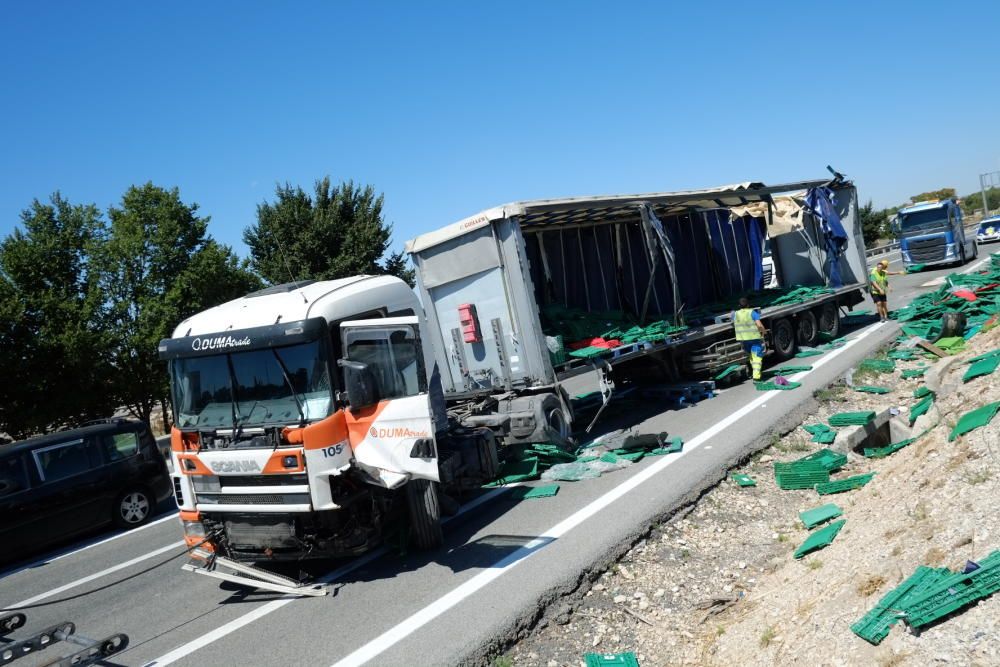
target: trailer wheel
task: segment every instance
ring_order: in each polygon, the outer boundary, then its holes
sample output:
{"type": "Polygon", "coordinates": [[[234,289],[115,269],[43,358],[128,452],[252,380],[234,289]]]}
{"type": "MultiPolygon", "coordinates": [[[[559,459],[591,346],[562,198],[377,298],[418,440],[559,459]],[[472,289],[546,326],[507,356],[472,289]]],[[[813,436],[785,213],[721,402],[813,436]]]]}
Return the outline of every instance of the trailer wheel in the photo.
{"type": "Polygon", "coordinates": [[[978,250],[979,244],[978,246],[978,242],[974,243],[973,244],[973,254],[972,258],[973,260],[977,259],[979,254],[978,250]]]}
{"type": "Polygon", "coordinates": [[[440,519],[440,509],[437,492],[437,483],[423,479],[411,479],[405,486],[405,490],[413,539],[417,547],[422,550],[429,550],[439,547],[443,542],[443,536],[440,519]]]}
{"type": "Polygon", "coordinates": [[[772,341],[776,357],[781,360],[785,360],[794,356],[796,348],[796,341],[795,330],[791,322],[788,318],[781,318],[774,322],[771,329],[772,337],[772,341]]]}
{"type": "Polygon", "coordinates": [[[545,425],[554,444],[558,446],[565,446],[572,434],[569,422],[565,413],[561,402],[557,396],[553,394],[547,394],[542,401],[541,409],[545,425]]]}
{"type": "Polygon", "coordinates": [[[833,338],[839,337],[840,328],[840,315],[839,310],[834,302],[829,301],[816,308],[816,317],[818,321],[818,328],[819,332],[833,338]]]}
{"type": "Polygon", "coordinates": [[[803,345],[812,346],[817,342],[819,333],[816,316],[810,311],[804,311],[798,314],[796,322],[796,335],[799,345],[803,345]]]}

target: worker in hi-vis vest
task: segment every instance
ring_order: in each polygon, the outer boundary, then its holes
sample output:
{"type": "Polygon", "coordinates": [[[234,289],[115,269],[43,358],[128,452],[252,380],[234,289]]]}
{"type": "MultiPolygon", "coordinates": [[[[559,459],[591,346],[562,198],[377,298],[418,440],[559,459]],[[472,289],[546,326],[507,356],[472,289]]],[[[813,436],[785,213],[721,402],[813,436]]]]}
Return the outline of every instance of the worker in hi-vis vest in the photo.
{"type": "Polygon", "coordinates": [[[749,359],[753,380],[758,382],[761,378],[761,371],[765,345],[764,338],[767,331],[760,319],[759,311],[750,308],[749,302],[746,297],[740,297],[739,302],[739,309],[733,313],[733,320],[736,338],[741,344],[745,352],[749,353],[749,359]]]}

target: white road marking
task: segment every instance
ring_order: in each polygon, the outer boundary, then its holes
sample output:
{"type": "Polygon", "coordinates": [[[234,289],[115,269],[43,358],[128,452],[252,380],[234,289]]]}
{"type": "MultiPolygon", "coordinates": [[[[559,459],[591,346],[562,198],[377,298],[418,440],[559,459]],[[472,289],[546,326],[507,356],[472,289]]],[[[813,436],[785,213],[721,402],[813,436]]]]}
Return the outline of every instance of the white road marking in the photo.
{"type": "Polygon", "coordinates": [[[939,286],[944,283],[946,277],[942,276],[937,278],[936,278],[926,282],[920,285],[922,287],[930,287],[939,286]]]}
{"type": "MultiPolygon", "coordinates": [[[[147,663],[142,667],[164,667],[269,614],[301,598],[297,596],[285,596],[277,600],[274,600],[207,633],[147,663]]],[[[329,573],[318,579],[317,583],[328,584],[382,556],[389,551],[384,547],[380,547],[354,560],[350,563],[329,573]]],[[[454,516],[446,518],[442,523],[446,523],[498,496],[510,488],[523,485],[520,483],[514,483],[490,491],[462,506],[454,516]]]]}
{"type": "Polygon", "coordinates": [[[14,604],[1,607],[7,609],[19,609],[62,593],[94,580],[113,573],[180,547],[186,543],[182,540],[140,556],[58,587],[14,604]]]}
{"type": "Polygon", "coordinates": [[[30,569],[45,565],[127,536],[133,535],[160,523],[177,517],[178,511],[173,512],[140,527],[123,531],[87,544],[81,547],[62,552],[54,556],[43,558],[7,571],[0,572],[0,579],[30,569]]]}
{"type": "MultiPolygon", "coordinates": [[[[485,568],[486,569],[353,652],[335,663],[332,667],[354,667],[362,665],[375,658],[435,618],[439,616],[565,534],[644,482],[653,477],[678,460],[773,397],[780,395],[781,389],[767,392],[693,438],[680,453],[665,456],[563,520],[505,558],[485,568]]],[[[881,327],[883,322],[872,326],[842,347],[832,351],[814,364],[814,369],[836,357],[881,327]]]]}
{"type": "Polygon", "coordinates": [[[977,262],[962,270],[961,273],[970,273],[990,260],[989,255],[987,257],[977,262]]]}

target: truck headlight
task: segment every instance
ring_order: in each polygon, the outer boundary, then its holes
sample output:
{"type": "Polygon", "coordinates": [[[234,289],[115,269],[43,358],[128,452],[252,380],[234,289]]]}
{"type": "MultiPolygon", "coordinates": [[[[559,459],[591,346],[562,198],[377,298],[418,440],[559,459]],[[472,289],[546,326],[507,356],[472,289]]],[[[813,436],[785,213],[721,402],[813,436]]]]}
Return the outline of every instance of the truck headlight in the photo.
{"type": "Polygon", "coordinates": [[[184,520],[182,523],[183,529],[185,536],[202,538],[206,535],[204,526],[201,522],[184,520]]]}

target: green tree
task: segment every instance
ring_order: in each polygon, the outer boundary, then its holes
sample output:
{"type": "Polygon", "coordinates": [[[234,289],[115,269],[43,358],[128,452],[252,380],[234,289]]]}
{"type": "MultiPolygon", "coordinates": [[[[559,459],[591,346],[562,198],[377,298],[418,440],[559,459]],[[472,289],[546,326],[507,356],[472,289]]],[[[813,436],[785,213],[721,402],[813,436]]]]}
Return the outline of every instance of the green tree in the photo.
{"type": "Polygon", "coordinates": [[[89,259],[92,248],[101,241],[105,229],[98,209],[92,205],[73,205],[56,192],[47,204],[36,200],[21,215],[22,226],[0,243],[0,365],[6,372],[0,387],[0,429],[18,437],[109,415],[114,406],[108,363],[110,356],[109,339],[103,331],[103,297],[89,259]]]}
{"type": "MultiPolygon", "coordinates": [[[[978,191],[962,197],[961,206],[965,214],[970,214],[977,210],[981,210],[983,205],[983,198],[982,191],[978,191]]],[[[986,190],[986,194],[987,204],[991,212],[1000,209],[1000,188],[994,187],[986,190]]]]}
{"type": "Polygon", "coordinates": [[[872,246],[880,239],[888,235],[888,223],[889,215],[887,210],[875,210],[872,201],[870,200],[859,209],[859,214],[862,227],[863,236],[866,246],[872,246]]]}
{"type": "Polygon", "coordinates": [[[911,201],[915,203],[923,201],[938,200],[942,200],[956,197],[956,190],[953,188],[942,188],[937,190],[925,192],[911,197],[911,201]]]}
{"type": "Polygon", "coordinates": [[[119,400],[137,417],[148,422],[156,402],[166,405],[168,381],[163,364],[158,360],[157,343],[171,334],[175,326],[185,317],[258,288],[260,284],[245,262],[239,262],[229,247],[218,244],[207,233],[208,217],[199,217],[197,204],[184,204],[177,188],[169,190],[148,183],[127,189],[118,206],[109,208],[110,227],[108,237],[99,249],[98,262],[108,310],[107,325],[113,340],[112,352],[119,400]]]}
{"type": "Polygon", "coordinates": [[[393,274],[413,285],[413,271],[407,269],[402,254],[396,253],[385,257],[393,227],[383,219],[383,195],[377,194],[372,186],[359,187],[350,182],[332,185],[328,176],[316,182],[311,196],[300,188],[286,184],[275,189],[276,201],[260,203],[257,208],[257,223],[244,230],[243,239],[249,248],[252,268],[268,282],[274,284],[307,279],[325,280],[365,274],[393,274]]]}

